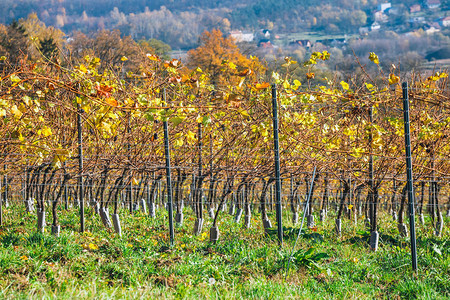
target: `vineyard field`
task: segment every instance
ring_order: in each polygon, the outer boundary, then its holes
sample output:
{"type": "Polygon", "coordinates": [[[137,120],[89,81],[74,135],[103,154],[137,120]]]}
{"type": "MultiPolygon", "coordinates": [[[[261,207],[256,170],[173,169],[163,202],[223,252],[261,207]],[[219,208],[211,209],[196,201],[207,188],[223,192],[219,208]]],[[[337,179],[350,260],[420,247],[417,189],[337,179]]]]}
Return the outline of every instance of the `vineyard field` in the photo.
{"type": "Polygon", "coordinates": [[[0,298],[175,298],[334,299],[415,298],[446,299],[450,297],[449,257],[450,241],[450,92],[448,70],[404,74],[394,64],[386,71],[374,51],[367,54],[373,73],[355,58],[359,71],[351,77],[325,76],[319,70],[332,56],[327,50],[312,52],[303,64],[285,56],[280,72],[272,71],[255,56],[244,56],[232,39],[215,30],[201,35],[202,46],[187,52],[188,64],[176,59],[167,60],[153,53],[134,52],[129,57],[107,50],[114,60],[102,59],[88,53],[76,60],[51,51],[37,59],[0,56],[0,298]]]}

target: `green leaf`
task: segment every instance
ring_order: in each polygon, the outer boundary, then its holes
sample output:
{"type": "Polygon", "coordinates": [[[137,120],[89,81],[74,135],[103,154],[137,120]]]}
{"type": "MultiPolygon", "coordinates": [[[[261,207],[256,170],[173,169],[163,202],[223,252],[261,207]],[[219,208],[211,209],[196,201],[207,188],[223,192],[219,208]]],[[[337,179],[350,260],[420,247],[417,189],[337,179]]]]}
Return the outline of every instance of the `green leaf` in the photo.
{"type": "Polygon", "coordinates": [[[178,117],[174,117],[169,120],[171,122],[176,126],[180,124],[184,119],[185,118],[178,117]]]}
{"type": "Polygon", "coordinates": [[[152,122],[153,120],[154,122],[154,118],[153,113],[149,112],[148,112],[144,114],[144,116],[147,120],[152,122]]]}
{"type": "Polygon", "coordinates": [[[311,257],[312,260],[317,261],[321,260],[322,259],[328,258],[330,256],[326,253],[318,253],[311,257]]]}
{"type": "Polygon", "coordinates": [[[314,251],[314,247],[313,249],[312,247],[308,249],[304,255],[305,257],[309,257],[314,251]]]}
{"type": "Polygon", "coordinates": [[[206,126],[207,125],[211,123],[211,119],[210,116],[203,116],[202,120],[202,124],[206,126]]]}

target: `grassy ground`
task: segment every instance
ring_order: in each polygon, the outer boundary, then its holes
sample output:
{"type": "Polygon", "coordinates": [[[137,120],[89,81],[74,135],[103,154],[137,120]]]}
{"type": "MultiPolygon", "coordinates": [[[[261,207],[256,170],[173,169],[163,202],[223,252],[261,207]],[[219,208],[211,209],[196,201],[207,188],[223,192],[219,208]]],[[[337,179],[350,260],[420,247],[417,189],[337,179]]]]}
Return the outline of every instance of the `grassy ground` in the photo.
{"type": "Polygon", "coordinates": [[[160,209],[157,219],[151,219],[139,212],[132,216],[125,212],[121,215],[124,234],[121,238],[102,226],[99,217],[87,209],[87,233],[78,233],[78,212],[60,212],[61,236],[56,238],[47,233],[36,233],[36,215],[26,214],[21,207],[16,209],[9,208],[4,211],[5,221],[0,233],[0,298],[94,298],[99,299],[122,298],[132,299],[139,298],[187,299],[207,298],[302,299],[363,299],[386,298],[425,299],[448,299],[450,295],[450,249],[449,226],[445,225],[443,237],[436,238],[427,227],[417,227],[419,272],[414,275],[411,268],[408,238],[402,238],[397,234],[396,225],[387,215],[380,222],[380,248],[378,252],[371,252],[367,247],[368,234],[362,225],[354,226],[350,220],[344,220],[342,237],[337,238],[333,230],[333,219],[330,215],[326,222],[317,222],[317,229],[307,229],[295,248],[295,259],[286,275],[286,262],[298,231],[291,228],[285,228],[285,242],[282,251],[271,236],[264,236],[257,215],[252,221],[252,228],[248,230],[242,228],[242,224],[236,224],[228,214],[223,214],[219,226],[221,232],[220,241],[216,244],[210,244],[208,231],[212,220],[206,220],[203,234],[196,236],[191,235],[194,219],[190,214],[185,215],[185,225],[176,229],[175,247],[167,247],[168,234],[166,212],[160,209]]]}

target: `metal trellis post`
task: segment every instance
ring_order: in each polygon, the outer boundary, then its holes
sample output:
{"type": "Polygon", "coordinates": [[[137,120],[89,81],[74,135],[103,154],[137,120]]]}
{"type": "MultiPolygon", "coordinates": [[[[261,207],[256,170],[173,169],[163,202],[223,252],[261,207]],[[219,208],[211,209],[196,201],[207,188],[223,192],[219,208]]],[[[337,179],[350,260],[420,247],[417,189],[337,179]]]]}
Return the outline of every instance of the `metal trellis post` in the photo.
{"type": "Polygon", "coordinates": [[[406,163],[407,181],[407,189],[409,205],[410,234],[411,245],[412,265],[413,270],[417,270],[417,258],[416,239],[415,228],[414,205],[413,180],[412,169],[411,149],[410,130],[409,102],[408,95],[408,86],[407,82],[403,82],[402,86],[403,94],[403,108],[404,118],[405,140],[406,163]]]}
{"type": "Polygon", "coordinates": [[[275,169],[275,174],[276,196],[276,213],[277,225],[278,237],[280,248],[283,244],[283,235],[282,218],[281,195],[280,167],[279,149],[278,124],[277,99],[277,88],[276,84],[272,84],[272,97],[273,119],[273,123],[274,145],[275,169]]]}
{"type": "MultiPolygon", "coordinates": [[[[169,143],[168,126],[167,115],[163,123],[164,131],[164,143],[166,163],[167,181],[167,192],[169,221],[170,241],[170,246],[173,247],[174,243],[174,235],[173,216],[172,193],[171,171],[170,152],[169,143]]],[[[163,100],[167,106],[166,96],[166,92],[163,88],[163,100]]]]}
{"type": "Polygon", "coordinates": [[[79,165],[79,179],[78,177],[79,185],[79,193],[80,217],[80,231],[83,232],[85,231],[84,204],[84,202],[83,198],[84,194],[83,177],[82,178],[83,170],[83,159],[82,134],[81,115],[83,112],[79,103],[78,105],[77,121],[78,139],[78,143],[79,165]]]}

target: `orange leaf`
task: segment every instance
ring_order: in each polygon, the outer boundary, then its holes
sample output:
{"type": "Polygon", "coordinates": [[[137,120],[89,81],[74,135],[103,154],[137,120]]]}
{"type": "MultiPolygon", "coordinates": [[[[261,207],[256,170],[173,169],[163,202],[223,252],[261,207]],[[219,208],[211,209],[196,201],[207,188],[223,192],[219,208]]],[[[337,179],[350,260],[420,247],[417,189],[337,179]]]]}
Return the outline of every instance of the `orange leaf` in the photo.
{"type": "Polygon", "coordinates": [[[256,89],[264,89],[269,87],[270,85],[269,83],[265,82],[264,82],[260,84],[258,82],[256,85],[256,89]]]}
{"type": "Polygon", "coordinates": [[[97,94],[98,97],[109,97],[113,89],[114,88],[109,86],[103,85],[98,85],[100,86],[96,86],[97,94]]]}
{"type": "Polygon", "coordinates": [[[118,104],[117,100],[111,97],[109,97],[105,99],[107,104],[112,105],[110,106],[117,107],[118,105],[118,104]]]}
{"type": "Polygon", "coordinates": [[[169,82],[172,83],[180,83],[182,79],[180,76],[175,76],[170,78],[169,77],[169,82]]]}
{"type": "Polygon", "coordinates": [[[252,71],[250,69],[246,69],[244,70],[237,75],[243,77],[248,75],[251,74],[252,71]]]}
{"type": "Polygon", "coordinates": [[[181,64],[181,62],[180,61],[176,59],[172,59],[171,61],[165,61],[165,66],[167,67],[169,66],[175,68],[179,67],[181,64]]]}

